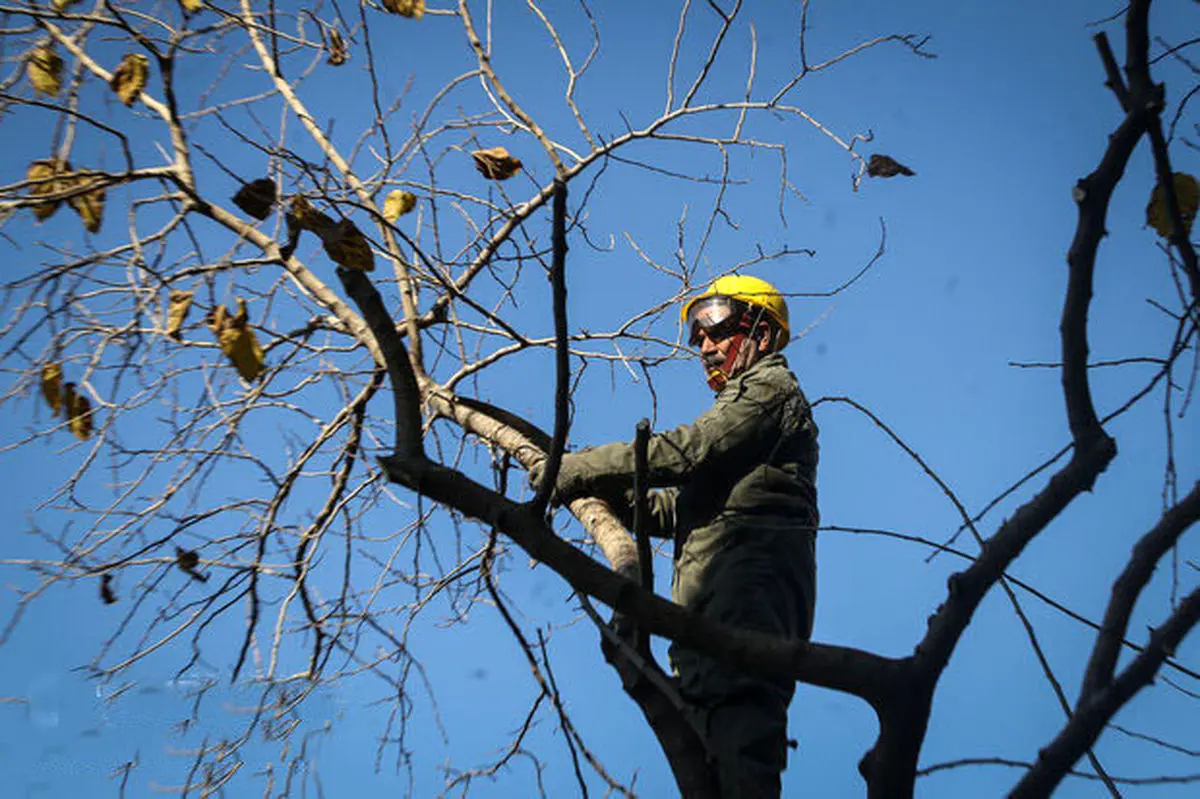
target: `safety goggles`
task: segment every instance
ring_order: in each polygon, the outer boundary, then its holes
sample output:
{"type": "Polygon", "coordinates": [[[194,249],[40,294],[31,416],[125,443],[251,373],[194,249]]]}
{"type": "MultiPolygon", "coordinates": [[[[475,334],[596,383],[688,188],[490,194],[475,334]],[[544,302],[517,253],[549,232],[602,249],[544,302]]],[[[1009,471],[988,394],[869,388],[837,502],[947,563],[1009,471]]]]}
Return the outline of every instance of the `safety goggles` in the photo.
{"type": "Polygon", "coordinates": [[[732,335],[739,327],[742,321],[745,309],[743,303],[731,297],[716,295],[698,300],[688,309],[687,320],[690,347],[699,347],[701,343],[701,332],[711,341],[718,341],[732,335]]]}

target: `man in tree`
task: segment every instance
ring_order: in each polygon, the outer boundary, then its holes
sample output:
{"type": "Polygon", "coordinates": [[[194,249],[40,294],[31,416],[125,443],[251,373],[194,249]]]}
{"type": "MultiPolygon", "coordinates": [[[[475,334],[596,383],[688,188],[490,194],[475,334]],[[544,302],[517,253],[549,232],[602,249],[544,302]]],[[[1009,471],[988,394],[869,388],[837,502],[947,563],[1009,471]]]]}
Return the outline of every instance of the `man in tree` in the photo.
{"type": "MultiPolygon", "coordinates": [[[[717,394],[713,407],[691,423],[649,438],[646,483],[661,489],[650,493],[649,533],[675,539],[673,598],[678,603],[722,623],[781,636],[807,638],[811,632],[815,595],[815,563],[817,431],[808,402],[780,351],[789,339],[788,309],[782,296],[771,284],[754,277],[733,275],[718,279],[681,309],[691,345],[699,349],[709,385],[717,394]]],[[[674,645],[669,655],[683,696],[696,708],[716,762],[721,797],[778,797],[787,748],[786,718],[795,683],[734,671],[699,653],[674,645]]],[[[554,489],[557,503],[579,496],[600,496],[628,520],[635,463],[632,444],[615,443],[564,455],[554,489]]],[[[536,468],[530,479],[537,485],[542,473],[536,468]]]]}

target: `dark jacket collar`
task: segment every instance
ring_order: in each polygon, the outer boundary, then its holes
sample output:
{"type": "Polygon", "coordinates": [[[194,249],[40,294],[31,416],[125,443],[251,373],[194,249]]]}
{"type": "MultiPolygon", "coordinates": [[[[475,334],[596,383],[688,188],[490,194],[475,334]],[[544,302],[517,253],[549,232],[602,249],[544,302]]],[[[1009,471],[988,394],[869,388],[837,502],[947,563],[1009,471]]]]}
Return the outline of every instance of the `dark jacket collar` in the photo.
{"type": "Polygon", "coordinates": [[[782,353],[776,352],[767,355],[754,362],[750,367],[728,381],[724,387],[716,393],[719,395],[732,387],[741,385],[749,376],[758,372],[776,368],[788,368],[787,360],[782,353]]]}

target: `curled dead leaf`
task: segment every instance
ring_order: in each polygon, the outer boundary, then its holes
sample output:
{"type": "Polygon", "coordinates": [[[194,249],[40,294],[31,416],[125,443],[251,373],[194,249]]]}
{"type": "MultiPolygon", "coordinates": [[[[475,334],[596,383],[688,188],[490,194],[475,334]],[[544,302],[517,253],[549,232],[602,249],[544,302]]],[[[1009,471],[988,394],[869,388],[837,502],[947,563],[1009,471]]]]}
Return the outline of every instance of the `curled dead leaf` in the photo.
{"type": "MultiPolygon", "coordinates": [[[[70,170],[70,165],[62,159],[43,159],[32,162],[27,169],[27,180],[34,184],[29,187],[29,195],[35,197],[59,194],[62,189],[61,180],[57,178],[70,170]]],[[[59,207],[60,201],[55,199],[44,202],[37,203],[31,206],[36,218],[39,222],[44,221],[54,214],[59,207]]]]}
{"type": "Polygon", "coordinates": [[[400,217],[412,211],[416,204],[417,200],[416,196],[409,192],[397,189],[390,192],[385,200],[383,211],[384,218],[393,223],[400,217]]]}
{"type": "Polygon", "coordinates": [[[276,200],[277,190],[275,182],[269,178],[260,178],[242,186],[232,198],[233,203],[245,213],[259,220],[265,220],[270,214],[276,200]]]}
{"type": "Polygon", "coordinates": [[[911,176],[915,175],[914,171],[889,156],[881,154],[872,154],[869,159],[867,169],[867,174],[872,177],[890,178],[898,175],[911,176]]]}
{"type": "Polygon", "coordinates": [[[333,66],[339,66],[345,63],[349,58],[349,54],[347,46],[339,31],[335,28],[329,29],[329,36],[326,48],[329,54],[327,59],[327,63],[333,66]]]}
{"type": "Polygon", "coordinates": [[[70,196],[67,201],[80,217],[83,222],[85,229],[92,233],[98,232],[101,226],[106,195],[104,188],[98,185],[99,181],[93,178],[68,176],[59,182],[60,190],[69,190],[83,185],[96,184],[98,187],[70,196]]]}
{"type": "Polygon", "coordinates": [[[509,155],[505,147],[497,146],[492,148],[477,150],[471,153],[477,170],[486,178],[499,181],[506,180],[514,175],[522,166],[522,161],[509,155]]]}
{"type": "Polygon", "coordinates": [[[112,586],[113,576],[110,572],[106,572],[101,575],[100,594],[102,600],[106,605],[115,604],[118,600],[112,586]]]}
{"type": "Polygon", "coordinates": [[[171,290],[169,297],[169,302],[167,310],[166,335],[173,340],[180,341],[182,337],[181,331],[194,299],[194,292],[182,290],[171,290]]]}
{"type": "Polygon", "coordinates": [[[369,272],[374,270],[374,256],[369,243],[363,233],[349,220],[343,219],[338,222],[329,235],[322,237],[325,251],[332,260],[346,268],[369,272]]]}
{"type": "Polygon", "coordinates": [[[252,382],[258,378],[265,369],[265,354],[248,322],[248,313],[245,301],[239,298],[237,302],[238,310],[236,314],[231,314],[225,306],[217,306],[207,320],[210,329],[216,338],[221,351],[226,355],[245,381],[252,382]]]}
{"type": "Polygon", "coordinates": [[[79,440],[87,440],[91,435],[93,427],[91,404],[88,398],[75,390],[75,383],[67,382],[63,389],[63,403],[65,407],[70,430],[79,440]]]}
{"type": "Polygon", "coordinates": [[[137,53],[129,53],[124,56],[110,79],[110,86],[117,94],[120,100],[128,107],[136,100],[147,83],[149,72],[149,62],[145,55],[137,53]]]}
{"type": "Polygon", "coordinates": [[[425,11],[425,0],[383,0],[383,6],[388,11],[406,17],[414,19],[420,19],[423,15],[425,11]]]}
{"type": "Polygon", "coordinates": [[[183,571],[193,571],[199,564],[199,556],[197,552],[175,546],[177,564],[183,571]]]}
{"type": "Polygon", "coordinates": [[[50,408],[53,416],[57,417],[63,404],[62,366],[57,362],[49,362],[43,365],[41,373],[41,389],[43,397],[50,408]]]}
{"type": "Polygon", "coordinates": [[[291,257],[297,247],[301,233],[305,231],[315,232],[323,238],[335,227],[331,218],[319,211],[302,195],[294,195],[290,200],[285,218],[288,235],[288,240],[280,250],[280,256],[285,260],[291,257]]]}
{"type": "Polygon", "coordinates": [[[322,230],[332,228],[333,222],[327,215],[319,211],[302,195],[293,195],[290,204],[290,214],[296,226],[300,229],[320,234],[322,230]]]}
{"type": "Polygon", "coordinates": [[[192,550],[191,551],[175,545],[176,563],[181,570],[190,577],[201,582],[206,582],[208,579],[208,575],[199,573],[197,569],[200,563],[200,558],[198,553],[192,550]]]}
{"type": "MultiPolygon", "coordinates": [[[[1180,212],[1184,235],[1189,235],[1200,204],[1200,188],[1195,177],[1187,173],[1177,172],[1172,175],[1174,191],[1180,212]]],[[[1147,222],[1165,240],[1170,237],[1173,225],[1168,211],[1166,193],[1161,182],[1154,187],[1146,210],[1147,222]]]]}
{"type": "Polygon", "coordinates": [[[26,73],[35,91],[51,96],[56,96],[61,87],[61,79],[63,64],[62,59],[51,46],[43,46],[35,49],[30,56],[26,66],[26,73]]]}

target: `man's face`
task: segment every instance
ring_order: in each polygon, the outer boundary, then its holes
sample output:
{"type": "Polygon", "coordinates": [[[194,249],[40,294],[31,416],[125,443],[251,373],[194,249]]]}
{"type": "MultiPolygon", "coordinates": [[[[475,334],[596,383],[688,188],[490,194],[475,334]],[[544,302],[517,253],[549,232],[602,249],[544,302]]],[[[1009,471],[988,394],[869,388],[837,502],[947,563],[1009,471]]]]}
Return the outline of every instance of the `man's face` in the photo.
{"type": "MultiPolygon", "coordinates": [[[[734,335],[712,335],[700,328],[697,332],[702,362],[707,372],[722,365],[729,354],[734,339],[734,335]]],[[[736,356],[740,361],[727,376],[735,377],[755,362],[767,351],[769,337],[766,333],[767,324],[760,322],[760,336],[745,338],[736,356]]]]}
{"type": "Polygon", "coordinates": [[[723,295],[715,295],[698,300],[689,308],[686,320],[689,332],[689,344],[700,351],[702,363],[710,387],[719,392],[723,388],[727,380],[741,374],[770,349],[770,327],[763,318],[761,309],[751,317],[751,309],[744,303],[723,295]],[[751,323],[755,329],[748,329],[751,323]]]}

